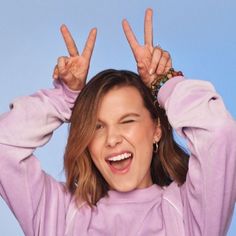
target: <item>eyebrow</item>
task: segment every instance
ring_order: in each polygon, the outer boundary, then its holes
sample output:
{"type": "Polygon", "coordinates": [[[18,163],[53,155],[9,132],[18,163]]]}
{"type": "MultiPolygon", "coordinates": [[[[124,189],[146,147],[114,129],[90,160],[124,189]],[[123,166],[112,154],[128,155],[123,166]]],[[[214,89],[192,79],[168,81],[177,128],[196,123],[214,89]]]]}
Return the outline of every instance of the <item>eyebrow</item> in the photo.
{"type": "Polygon", "coordinates": [[[120,117],[120,121],[121,120],[125,118],[132,116],[133,118],[133,116],[136,117],[140,117],[140,114],[134,113],[126,113],[128,114],[124,114],[124,115],[120,117]]]}
{"type": "MultiPolygon", "coordinates": [[[[129,117],[137,117],[137,118],[141,117],[141,115],[136,113],[127,113],[123,115],[118,119],[121,120],[122,120],[129,117]]],[[[104,122],[100,119],[96,120],[99,122],[104,122]]]]}

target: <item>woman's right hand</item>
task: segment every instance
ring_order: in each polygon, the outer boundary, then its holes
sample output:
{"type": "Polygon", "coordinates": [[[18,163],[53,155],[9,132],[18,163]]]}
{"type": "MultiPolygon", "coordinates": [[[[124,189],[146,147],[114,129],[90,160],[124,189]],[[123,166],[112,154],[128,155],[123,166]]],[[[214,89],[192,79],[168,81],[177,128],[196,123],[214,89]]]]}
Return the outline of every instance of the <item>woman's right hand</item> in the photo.
{"type": "Polygon", "coordinates": [[[94,27],[89,34],[84,48],[82,54],[80,55],[74,40],[70,32],[66,26],[62,25],[60,29],[66,45],[69,55],[70,56],[63,56],[59,57],[53,73],[53,77],[55,80],[60,79],[72,90],[81,90],[85,85],[88,72],[90,64],[90,61],[95,44],[97,31],[94,27]]]}

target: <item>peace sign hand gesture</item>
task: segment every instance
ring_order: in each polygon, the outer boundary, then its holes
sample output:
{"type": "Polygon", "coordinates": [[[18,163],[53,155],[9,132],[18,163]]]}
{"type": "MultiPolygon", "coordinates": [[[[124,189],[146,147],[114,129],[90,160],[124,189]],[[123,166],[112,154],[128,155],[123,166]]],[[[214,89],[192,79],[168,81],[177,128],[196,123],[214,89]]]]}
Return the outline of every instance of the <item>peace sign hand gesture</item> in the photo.
{"type": "Polygon", "coordinates": [[[125,35],[131,48],[136,61],[137,65],[138,72],[142,79],[145,84],[149,87],[154,79],[155,79],[157,75],[165,73],[172,67],[172,61],[170,55],[167,51],[163,50],[158,46],[154,47],[153,44],[153,29],[152,18],[153,14],[152,9],[147,9],[145,14],[144,25],[144,45],[139,44],[127,20],[123,20],[122,24],[125,35]]]}
{"type": "Polygon", "coordinates": [[[81,55],[80,55],[74,40],[71,34],[66,26],[62,25],[60,29],[66,45],[69,55],[70,56],[63,56],[59,57],[53,73],[53,79],[61,79],[70,89],[75,90],[81,90],[85,85],[88,72],[91,58],[95,43],[97,31],[94,27],[90,32],[86,42],[85,46],[81,55]]]}

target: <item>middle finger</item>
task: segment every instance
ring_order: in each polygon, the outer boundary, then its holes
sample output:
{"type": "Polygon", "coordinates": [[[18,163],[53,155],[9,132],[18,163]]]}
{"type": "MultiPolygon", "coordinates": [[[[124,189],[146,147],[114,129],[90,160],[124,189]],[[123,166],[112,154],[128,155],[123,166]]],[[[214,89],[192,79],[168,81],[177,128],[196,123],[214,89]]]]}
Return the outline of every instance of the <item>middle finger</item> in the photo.
{"type": "Polygon", "coordinates": [[[145,44],[152,46],[153,46],[153,29],[152,20],[153,22],[152,18],[153,14],[152,9],[147,9],[145,14],[144,29],[144,38],[145,44]]]}

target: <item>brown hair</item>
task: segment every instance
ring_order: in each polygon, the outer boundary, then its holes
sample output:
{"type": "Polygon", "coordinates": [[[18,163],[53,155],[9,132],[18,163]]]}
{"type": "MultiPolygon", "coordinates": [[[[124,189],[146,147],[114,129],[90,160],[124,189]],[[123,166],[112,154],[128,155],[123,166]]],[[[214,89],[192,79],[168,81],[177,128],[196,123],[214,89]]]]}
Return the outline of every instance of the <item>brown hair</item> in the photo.
{"type": "Polygon", "coordinates": [[[132,86],[136,88],[141,94],[145,106],[150,113],[154,121],[160,120],[162,132],[162,136],[159,143],[158,153],[153,153],[151,168],[152,182],[162,186],[167,186],[173,181],[182,184],[185,182],[188,168],[188,155],[175,141],[173,135],[173,131],[169,123],[164,110],[160,108],[148,89],[137,74],[129,71],[108,69],[99,73],[92,78],[82,90],[77,99],[72,113],[70,129],[69,135],[64,158],[64,165],[66,177],[66,183],[71,194],[75,194],[76,201],[86,201],[90,206],[95,205],[98,200],[107,194],[109,187],[105,180],[92,161],[90,154],[87,147],[91,140],[95,130],[98,106],[103,96],[110,90],[115,87],[132,86]]]}

